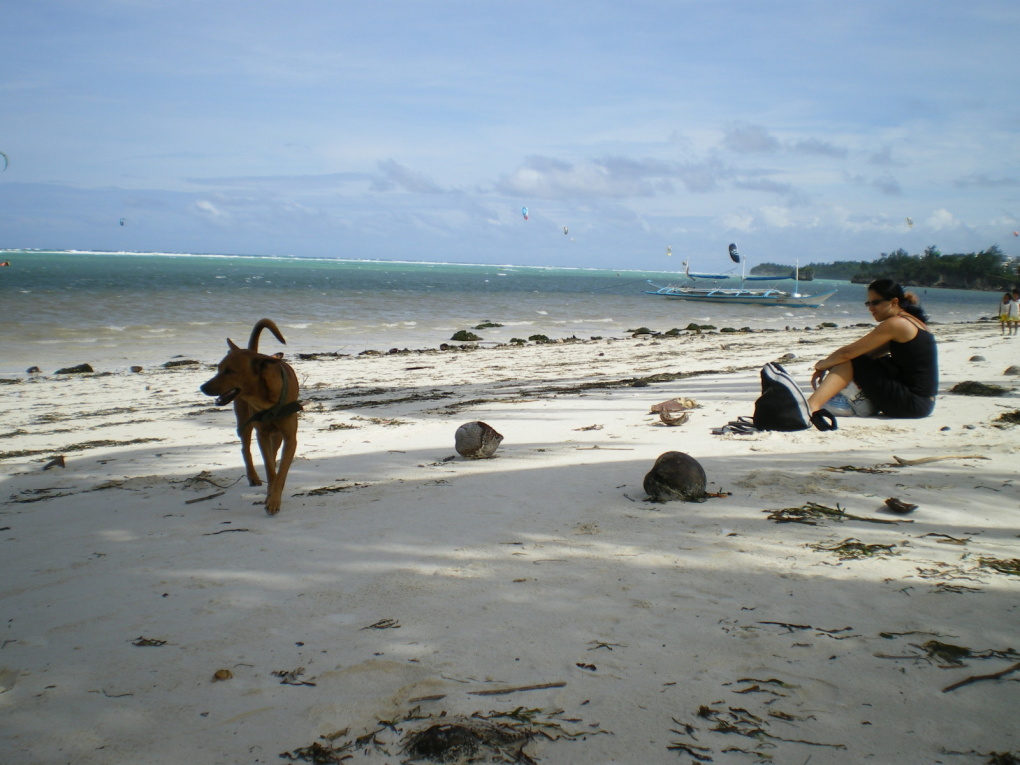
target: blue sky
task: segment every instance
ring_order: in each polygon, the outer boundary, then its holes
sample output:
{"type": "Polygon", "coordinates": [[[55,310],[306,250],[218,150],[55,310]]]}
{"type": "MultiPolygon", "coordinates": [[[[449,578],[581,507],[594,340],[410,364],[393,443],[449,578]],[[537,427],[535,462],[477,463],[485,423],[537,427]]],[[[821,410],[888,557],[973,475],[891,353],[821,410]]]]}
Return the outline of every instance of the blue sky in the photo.
{"type": "Polygon", "coordinates": [[[0,24],[0,148],[10,159],[0,178],[0,248],[53,248],[319,256],[668,270],[688,258],[702,271],[727,263],[726,246],[734,241],[751,261],[870,259],[894,249],[972,252],[997,244],[1010,256],[1020,251],[1020,74],[1020,4],[1013,0],[860,0],[856,2],[732,0],[537,2],[279,0],[11,0],[0,24]]]}

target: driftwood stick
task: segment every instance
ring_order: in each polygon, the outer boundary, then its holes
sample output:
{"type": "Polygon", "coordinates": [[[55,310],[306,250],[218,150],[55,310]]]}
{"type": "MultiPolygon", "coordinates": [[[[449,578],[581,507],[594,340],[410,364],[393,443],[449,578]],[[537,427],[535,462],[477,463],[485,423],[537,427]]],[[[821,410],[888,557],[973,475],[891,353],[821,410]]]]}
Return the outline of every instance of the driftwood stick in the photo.
{"type": "Polygon", "coordinates": [[[895,456],[893,458],[898,466],[911,466],[946,460],[969,459],[979,459],[986,460],[991,458],[979,455],[957,455],[953,456],[928,457],[913,459],[905,459],[895,456]]]}
{"type": "Polygon", "coordinates": [[[560,681],[556,682],[532,685],[508,688],[481,691],[467,692],[471,695],[477,695],[484,696],[505,694],[522,691],[527,691],[554,688],[564,687],[567,682],[560,681]]]}
{"type": "Polygon", "coordinates": [[[1020,669],[1020,661],[1007,668],[999,672],[983,675],[978,675],[967,678],[944,688],[942,692],[944,693],[952,691],[969,684],[980,681],[987,680],[999,679],[1020,669]]]}
{"type": "Polygon", "coordinates": [[[202,497],[186,500],[184,504],[188,505],[212,499],[223,495],[226,491],[221,491],[216,493],[202,497]]]}

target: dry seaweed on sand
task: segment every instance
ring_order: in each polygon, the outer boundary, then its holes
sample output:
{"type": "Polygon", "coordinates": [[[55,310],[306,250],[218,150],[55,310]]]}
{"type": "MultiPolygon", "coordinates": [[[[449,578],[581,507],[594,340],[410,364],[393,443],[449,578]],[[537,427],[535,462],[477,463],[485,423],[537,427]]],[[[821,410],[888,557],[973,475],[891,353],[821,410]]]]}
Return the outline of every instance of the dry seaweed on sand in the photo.
{"type": "MultiPolygon", "coordinates": [[[[1011,648],[999,649],[974,650],[968,647],[947,643],[937,640],[929,640],[919,645],[911,643],[910,646],[922,652],[921,654],[911,654],[891,656],[876,653],[876,657],[883,658],[924,660],[937,663],[941,668],[949,669],[967,666],[966,660],[1001,659],[1020,659],[1020,653],[1011,648]]],[[[891,637],[910,633],[891,633],[891,637]]],[[[886,633],[881,633],[884,638],[886,633]]]]}
{"type": "Polygon", "coordinates": [[[837,504],[835,509],[815,502],[809,502],[799,507],[793,507],[770,511],[770,510],[761,511],[769,514],[766,519],[779,523],[797,523],[816,526],[823,520],[833,520],[839,522],[846,520],[854,520],[882,524],[912,523],[908,520],[897,520],[865,517],[849,514],[837,504]]]}
{"type": "Polygon", "coordinates": [[[856,472],[872,474],[892,473],[894,471],[877,467],[861,467],[850,465],[845,465],[843,466],[823,466],[824,469],[831,472],[856,472]]]}
{"type": "MultiPolygon", "coordinates": [[[[123,441],[111,440],[97,440],[78,443],[62,447],[63,452],[77,452],[104,447],[115,447],[162,441],[162,438],[137,438],[123,441]]],[[[52,454],[54,450],[48,449],[33,450],[0,451],[0,460],[22,457],[29,457],[41,454],[52,454]]]]}
{"type": "Polygon", "coordinates": [[[868,544],[853,538],[847,538],[835,544],[828,544],[823,543],[807,545],[812,549],[819,552],[834,552],[840,560],[847,560],[883,556],[892,556],[900,554],[894,551],[897,545],[868,544]]]}
{"type": "MultiPolygon", "coordinates": [[[[727,734],[734,734],[752,739],[758,742],[754,752],[731,747],[721,751],[725,752],[736,751],[755,756],[762,760],[771,761],[771,755],[759,750],[764,746],[772,746],[771,742],[797,743],[812,746],[846,750],[846,745],[787,738],[771,733],[768,721],[744,708],[736,707],[715,708],[710,705],[701,705],[697,712],[697,717],[712,724],[707,730],[714,733],[727,734]]],[[[711,748],[680,740],[667,746],[668,750],[683,752],[702,762],[711,762],[711,748]]],[[[674,733],[698,741],[696,734],[699,730],[696,724],[684,723],[672,718],[684,730],[670,729],[674,733]]],[[[772,709],[767,713],[769,717],[786,721],[797,718],[772,709]]]]}
{"type": "Polygon", "coordinates": [[[272,671],[270,675],[281,678],[281,684],[300,686],[316,686],[315,682],[299,679],[304,673],[304,667],[299,667],[293,670],[280,670],[272,671]]]}
{"type": "Polygon", "coordinates": [[[943,662],[948,666],[965,666],[964,659],[985,659],[992,658],[1015,659],[1020,658],[1020,653],[1011,648],[1001,650],[991,649],[976,651],[964,646],[959,646],[934,640],[930,640],[918,646],[913,646],[925,652],[929,658],[943,662]]]}
{"type": "Polygon", "coordinates": [[[979,557],[979,566],[983,568],[988,568],[1003,574],[1016,576],[1020,576],[1020,558],[1008,559],[1000,559],[988,557],[979,557]]]}
{"type": "Polygon", "coordinates": [[[391,750],[398,750],[406,763],[423,762],[451,763],[484,762],[522,763],[533,765],[537,760],[524,750],[534,740],[541,737],[549,741],[582,739],[586,736],[607,733],[596,724],[581,730],[568,730],[563,724],[578,725],[582,720],[563,718],[563,710],[528,709],[522,706],[509,711],[475,712],[469,716],[448,714],[444,711],[433,714],[423,714],[418,706],[399,718],[377,721],[377,727],[360,736],[351,738],[348,729],[322,737],[311,745],[279,754],[284,759],[327,765],[344,762],[358,753],[369,754],[374,750],[391,757],[391,750]]]}
{"type": "Polygon", "coordinates": [[[991,397],[1004,395],[1010,392],[1009,388],[993,384],[987,384],[975,381],[965,381],[957,384],[951,388],[949,392],[960,395],[977,396],[984,396],[991,397]]]}
{"type": "MultiPolygon", "coordinates": [[[[984,765],[1020,765],[1020,755],[1007,752],[979,752],[974,750],[966,751],[955,751],[942,748],[941,750],[943,754],[954,755],[966,755],[990,758],[984,761],[984,765]]],[[[950,689],[943,689],[945,691],[950,689]]]]}
{"type": "Polygon", "coordinates": [[[1020,410],[1013,410],[1001,414],[993,420],[993,423],[999,423],[998,427],[1002,427],[1006,425],[1015,425],[1020,424],[1020,410]]]}
{"type": "Polygon", "coordinates": [[[165,645],[167,641],[165,640],[147,638],[143,636],[140,636],[131,642],[133,646],[140,647],[159,647],[165,645]]]}
{"type": "Polygon", "coordinates": [[[343,492],[352,489],[365,487],[367,484],[355,483],[321,487],[304,492],[295,493],[293,496],[321,496],[330,494],[343,492]]]}
{"type": "Polygon", "coordinates": [[[937,537],[936,542],[940,544],[965,545],[972,541],[970,537],[956,538],[945,534],[933,532],[929,532],[921,536],[923,537],[937,537]]]}

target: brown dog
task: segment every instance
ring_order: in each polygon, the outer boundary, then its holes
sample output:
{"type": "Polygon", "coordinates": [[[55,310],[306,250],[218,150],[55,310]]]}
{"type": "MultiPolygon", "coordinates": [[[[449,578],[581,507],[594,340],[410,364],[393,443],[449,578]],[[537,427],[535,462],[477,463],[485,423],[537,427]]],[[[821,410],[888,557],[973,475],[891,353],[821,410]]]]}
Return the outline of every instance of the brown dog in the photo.
{"type": "Polygon", "coordinates": [[[265,506],[268,514],[275,515],[280,509],[284,484],[296,451],[298,422],[297,413],[303,408],[298,399],[299,388],[295,372],[282,358],[282,354],[270,356],[257,352],[261,330],[267,327],[281,343],[287,344],[274,322],[268,319],[260,319],[253,328],[247,349],[238,348],[228,337],[227,343],[230,350],[219,364],[217,375],[201,386],[203,394],[218,397],[214,403],[219,407],[233,402],[241,448],[249,484],[255,487],[262,484],[254,466],[251,454],[251,435],[254,428],[265,467],[268,484],[265,506]],[[283,451],[278,470],[275,460],[282,444],[283,451]]]}

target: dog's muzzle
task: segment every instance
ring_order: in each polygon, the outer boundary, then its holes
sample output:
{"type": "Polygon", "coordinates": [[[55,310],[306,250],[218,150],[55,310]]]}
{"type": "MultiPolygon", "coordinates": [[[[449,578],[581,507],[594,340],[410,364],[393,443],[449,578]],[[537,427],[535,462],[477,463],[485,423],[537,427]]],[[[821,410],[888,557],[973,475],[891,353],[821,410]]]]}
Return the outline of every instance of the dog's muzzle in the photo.
{"type": "MultiPolygon", "coordinates": [[[[230,403],[240,394],[241,390],[240,388],[234,388],[216,397],[214,404],[217,406],[224,406],[230,403]]],[[[213,391],[207,390],[206,385],[202,385],[200,389],[205,395],[218,395],[213,391]]]]}

